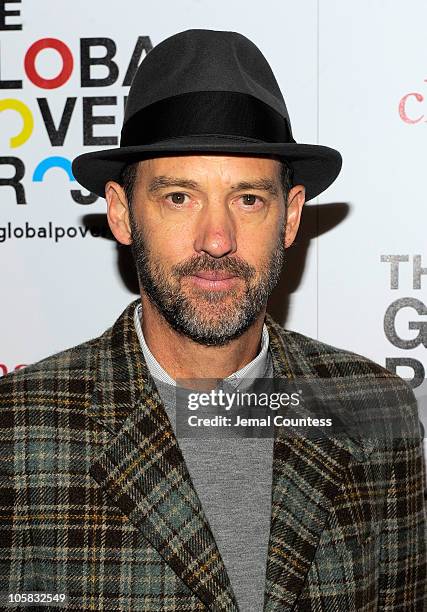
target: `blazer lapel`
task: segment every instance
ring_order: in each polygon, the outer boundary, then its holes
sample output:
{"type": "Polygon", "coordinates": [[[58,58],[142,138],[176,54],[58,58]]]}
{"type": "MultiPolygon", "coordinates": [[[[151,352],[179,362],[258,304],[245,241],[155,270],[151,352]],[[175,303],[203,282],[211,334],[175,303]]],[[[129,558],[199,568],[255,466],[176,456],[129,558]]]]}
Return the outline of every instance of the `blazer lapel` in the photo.
{"type": "Polygon", "coordinates": [[[98,423],[107,439],[104,450],[91,464],[90,473],[104,491],[146,538],[187,586],[210,609],[237,611],[237,604],[221,557],[199,499],[192,483],[176,438],[142,354],[134,327],[133,314],[137,300],[129,305],[113,327],[101,336],[93,401],[90,410],[91,417],[98,423]]]}
{"type": "MultiPolygon", "coordinates": [[[[280,610],[291,610],[295,606],[313,560],[322,532],[326,526],[331,506],[335,496],[341,492],[345,481],[345,470],[351,458],[363,461],[373,448],[364,444],[357,434],[334,436],[325,432],[325,428],[309,428],[275,427],[271,521],[266,576],[265,611],[280,610]]],[[[300,417],[319,416],[317,403],[322,402],[322,381],[303,345],[304,336],[288,334],[267,315],[266,322],[269,332],[275,379],[284,379],[303,387],[305,391],[311,387],[312,393],[305,402],[286,416],[300,417]]],[[[335,406],[339,394],[336,388],[335,406]]],[[[343,416],[349,417],[343,409],[343,416]]]]}

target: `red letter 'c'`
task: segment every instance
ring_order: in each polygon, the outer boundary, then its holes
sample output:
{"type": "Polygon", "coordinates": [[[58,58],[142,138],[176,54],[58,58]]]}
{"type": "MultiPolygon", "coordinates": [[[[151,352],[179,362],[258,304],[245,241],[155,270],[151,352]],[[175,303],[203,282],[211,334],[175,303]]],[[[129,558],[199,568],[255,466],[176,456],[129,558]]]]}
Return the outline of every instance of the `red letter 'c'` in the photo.
{"type": "Polygon", "coordinates": [[[402,120],[407,123],[411,124],[415,124],[419,122],[423,119],[423,115],[416,119],[412,119],[407,115],[406,110],[406,102],[409,97],[414,96],[418,102],[423,102],[424,98],[420,93],[412,92],[414,93],[409,93],[404,96],[400,101],[399,106],[399,114],[402,120]]]}

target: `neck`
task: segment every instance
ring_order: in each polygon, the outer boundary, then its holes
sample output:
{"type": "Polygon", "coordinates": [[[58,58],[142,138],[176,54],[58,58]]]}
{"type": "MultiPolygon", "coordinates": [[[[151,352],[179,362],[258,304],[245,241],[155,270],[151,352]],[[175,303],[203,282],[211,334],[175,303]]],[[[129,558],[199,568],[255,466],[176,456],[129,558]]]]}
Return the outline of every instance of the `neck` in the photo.
{"type": "Polygon", "coordinates": [[[239,337],[224,346],[205,346],[195,342],[186,336],[174,330],[143,293],[141,297],[143,315],[141,325],[146,343],[154,357],[166,372],[174,379],[225,378],[243,367],[255,358],[260,349],[262,330],[266,309],[264,308],[252,326],[239,337]]]}

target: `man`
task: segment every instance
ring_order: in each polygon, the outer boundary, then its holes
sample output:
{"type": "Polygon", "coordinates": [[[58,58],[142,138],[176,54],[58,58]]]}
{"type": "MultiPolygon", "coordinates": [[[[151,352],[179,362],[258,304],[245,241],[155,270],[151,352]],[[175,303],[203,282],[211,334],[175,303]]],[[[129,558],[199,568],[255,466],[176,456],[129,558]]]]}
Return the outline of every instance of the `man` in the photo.
{"type": "MultiPolygon", "coordinates": [[[[6,593],[46,593],[64,595],[69,609],[170,611],[175,610],[329,610],[424,610],[426,575],[424,463],[420,425],[413,393],[404,381],[367,359],[282,328],[266,314],[267,300],[279,277],[285,252],[296,236],[304,202],[325,190],[339,174],[341,157],[333,148],[295,143],[283,97],[264,56],[248,39],[236,33],[193,30],[175,35],[153,49],[140,65],[129,94],[119,149],[81,155],[72,166],[81,185],[106,198],[108,223],[118,242],[132,246],[142,294],[103,335],[3,378],[0,387],[2,441],[1,536],[1,592],[6,593]],[[302,402],[283,414],[316,415],[322,406],[340,423],[340,428],[275,426],[272,437],[219,436],[204,440],[179,435],[180,410],[175,389],[211,388],[204,383],[219,379],[221,388],[246,389],[248,379],[269,379],[277,386],[289,382],[302,392],[302,402]]],[[[13,599],[15,610],[25,606],[22,598],[13,599]]]]}

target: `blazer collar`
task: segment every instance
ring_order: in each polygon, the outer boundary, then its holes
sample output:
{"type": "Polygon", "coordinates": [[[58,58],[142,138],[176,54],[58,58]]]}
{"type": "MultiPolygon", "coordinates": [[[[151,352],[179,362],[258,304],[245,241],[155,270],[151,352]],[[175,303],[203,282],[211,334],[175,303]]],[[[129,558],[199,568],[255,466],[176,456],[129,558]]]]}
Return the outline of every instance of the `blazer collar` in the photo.
{"type": "MultiPolygon", "coordinates": [[[[237,603],[222,559],[187,469],[178,443],[156,387],[144,360],[133,322],[136,299],[124,311],[115,324],[100,337],[98,350],[94,389],[89,415],[109,439],[102,452],[91,464],[90,473],[109,497],[141,532],[192,592],[204,603],[207,609],[237,611],[237,603]]],[[[341,490],[347,466],[351,458],[362,462],[370,450],[356,435],[334,437],[323,432],[320,436],[307,435],[301,430],[283,435],[283,428],[276,428],[274,444],[271,523],[265,589],[265,610],[291,610],[301,590],[327,519],[332,501],[341,490]]],[[[269,333],[275,377],[318,384],[320,377],[304,336],[286,332],[267,315],[265,320],[269,333]]],[[[311,412],[310,402],[296,411],[303,416],[311,412]]]]}

